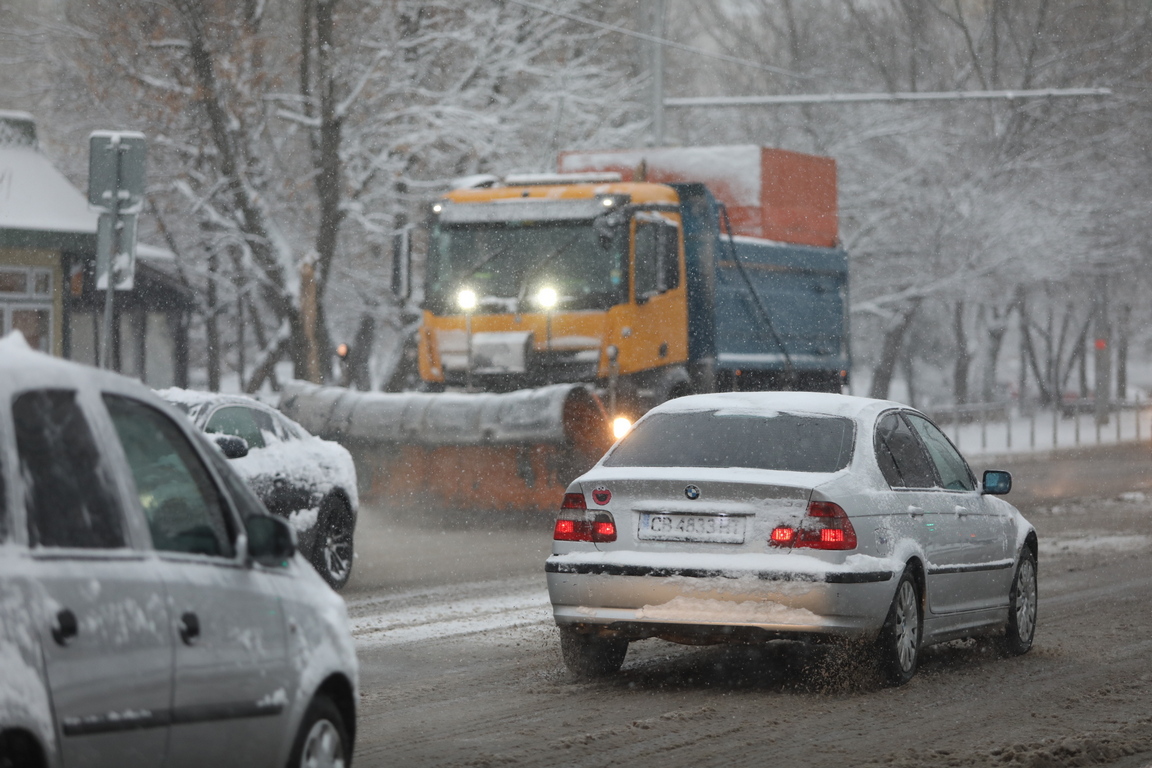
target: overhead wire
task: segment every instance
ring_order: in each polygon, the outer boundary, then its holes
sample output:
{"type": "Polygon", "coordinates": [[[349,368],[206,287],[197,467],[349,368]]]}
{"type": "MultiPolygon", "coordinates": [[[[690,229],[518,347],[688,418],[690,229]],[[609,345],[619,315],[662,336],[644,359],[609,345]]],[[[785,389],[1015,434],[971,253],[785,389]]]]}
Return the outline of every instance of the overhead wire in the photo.
{"type": "Polygon", "coordinates": [[[707,57],[798,79],[812,80],[812,76],[800,74],[786,69],[683,44],[663,38],[566,12],[554,9],[526,0],[506,0],[508,2],[579,23],[648,42],[656,43],[662,46],[688,52],[707,57]]]}

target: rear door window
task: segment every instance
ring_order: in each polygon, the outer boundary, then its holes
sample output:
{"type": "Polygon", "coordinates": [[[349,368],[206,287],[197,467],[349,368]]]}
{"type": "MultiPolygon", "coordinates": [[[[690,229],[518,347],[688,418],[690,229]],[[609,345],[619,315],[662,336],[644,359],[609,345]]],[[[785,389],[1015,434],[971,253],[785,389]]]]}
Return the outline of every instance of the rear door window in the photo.
{"type": "Polygon", "coordinates": [[[118,548],[126,546],[124,526],[116,494],[114,477],[104,459],[75,392],[61,389],[45,389],[26,392],[15,397],[12,404],[20,474],[23,480],[29,540],[32,547],[118,548]]]}
{"type": "Polygon", "coordinates": [[[105,394],[104,399],[127,457],[156,550],[225,557],[234,557],[234,531],[229,523],[221,497],[208,471],[179,427],[160,411],[130,398],[105,394]]]}
{"type": "Polygon", "coordinates": [[[853,421],[848,418],[785,413],[764,416],[726,413],[722,411],[655,414],[644,420],[618,445],[604,462],[605,466],[624,466],[747,468],[807,472],[833,472],[846,467],[851,458],[855,431],[853,421]]]}
{"type": "Polygon", "coordinates": [[[936,468],[940,487],[950,490],[973,491],[976,486],[974,478],[967,464],[944,434],[933,424],[922,417],[909,413],[906,417],[923,442],[936,468]]]}
{"type": "Polygon", "coordinates": [[[933,488],[937,483],[932,463],[919,439],[900,415],[896,413],[889,413],[883,417],[877,425],[875,447],[878,464],[886,479],[891,487],[920,488],[933,488]]]}

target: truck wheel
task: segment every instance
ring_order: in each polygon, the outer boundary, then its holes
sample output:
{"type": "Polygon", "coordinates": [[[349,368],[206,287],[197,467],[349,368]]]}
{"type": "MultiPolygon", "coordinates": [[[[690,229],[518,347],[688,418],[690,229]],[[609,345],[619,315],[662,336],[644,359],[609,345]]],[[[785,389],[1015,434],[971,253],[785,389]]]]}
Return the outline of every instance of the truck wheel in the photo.
{"type": "Polygon", "coordinates": [[[617,638],[602,638],[589,633],[578,632],[574,627],[560,626],[562,656],[566,667],[580,679],[590,679],[612,675],[620,669],[628,649],[628,641],[617,638]]]}

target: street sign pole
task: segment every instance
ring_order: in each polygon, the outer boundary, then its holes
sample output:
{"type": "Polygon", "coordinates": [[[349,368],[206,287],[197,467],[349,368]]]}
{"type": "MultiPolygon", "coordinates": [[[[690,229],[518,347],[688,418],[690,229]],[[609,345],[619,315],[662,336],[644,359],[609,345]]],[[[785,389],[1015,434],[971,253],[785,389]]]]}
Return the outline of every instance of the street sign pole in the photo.
{"type": "Polygon", "coordinates": [[[145,137],[139,132],[97,131],[90,134],[89,179],[88,200],[91,207],[98,212],[96,287],[105,289],[105,305],[99,348],[100,366],[106,369],[111,367],[114,312],[114,291],[131,289],[134,285],[136,218],[143,202],[146,151],[145,137]]]}
{"type": "Polygon", "coordinates": [[[111,336],[114,307],[114,295],[116,280],[116,264],[121,248],[121,233],[122,225],[119,214],[120,202],[120,190],[122,174],[122,157],[120,137],[114,135],[111,139],[111,149],[115,154],[115,171],[109,215],[111,219],[111,246],[107,255],[107,264],[104,313],[100,345],[100,363],[102,369],[108,369],[111,356],[111,336]]]}

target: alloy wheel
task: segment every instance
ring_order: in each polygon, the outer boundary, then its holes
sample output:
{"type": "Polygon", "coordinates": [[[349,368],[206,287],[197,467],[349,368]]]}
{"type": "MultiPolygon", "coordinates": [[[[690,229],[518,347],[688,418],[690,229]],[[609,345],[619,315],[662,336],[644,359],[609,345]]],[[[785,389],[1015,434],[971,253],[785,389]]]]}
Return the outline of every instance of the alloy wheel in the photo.
{"type": "Polygon", "coordinates": [[[1022,561],[1018,571],[1015,592],[1015,613],[1017,632],[1020,638],[1030,639],[1034,631],[1037,611],[1037,583],[1035,566],[1030,558],[1026,558],[1022,561]]]}
{"type": "Polygon", "coordinates": [[[896,603],[895,622],[893,628],[901,671],[907,672],[915,666],[919,642],[919,608],[915,590],[910,581],[906,581],[901,584],[898,598],[896,603]]]}
{"type": "Polygon", "coordinates": [[[345,768],[346,764],[342,741],[336,727],[328,719],[320,719],[314,723],[307,736],[304,744],[300,762],[301,768],[345,768]]]}

